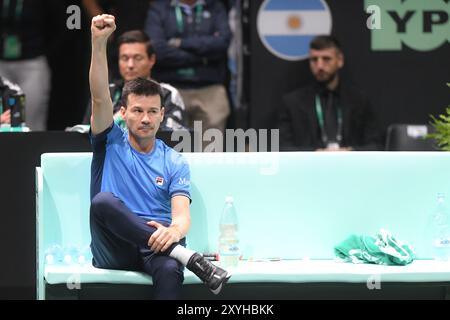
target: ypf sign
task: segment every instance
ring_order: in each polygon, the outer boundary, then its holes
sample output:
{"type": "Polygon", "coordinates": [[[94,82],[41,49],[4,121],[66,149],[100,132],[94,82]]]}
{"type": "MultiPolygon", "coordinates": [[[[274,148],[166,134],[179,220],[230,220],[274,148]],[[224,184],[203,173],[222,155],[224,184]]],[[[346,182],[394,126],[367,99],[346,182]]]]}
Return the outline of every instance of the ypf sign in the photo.
{"type": "Polygon", "coordinates": [[[379,17],[372,17],[379,20],[380,28],[374,28],[371,32],[371,38],[372,50],[377,51],[401,51],[404,45],[412,49],[419,51],[431,51],[438,48],[444,44],[450,42],[450,1],[445,0],[365,0],[365,8],[372,6],[376,6],[380,8],[379,17]]]}

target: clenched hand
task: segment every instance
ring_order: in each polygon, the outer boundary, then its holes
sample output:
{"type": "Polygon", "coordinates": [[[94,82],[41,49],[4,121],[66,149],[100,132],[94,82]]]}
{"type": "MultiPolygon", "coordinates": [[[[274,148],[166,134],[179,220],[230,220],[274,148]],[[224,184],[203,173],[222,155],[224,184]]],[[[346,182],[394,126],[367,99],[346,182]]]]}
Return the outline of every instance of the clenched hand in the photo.
{"type": "Polygon", "coordinates": [[[147,224],[157,229],[148,240],[148,244],[151,250],[156,253],[163,252],[168,249],[170,245],[176,242],[179,242],[181,238],[181,234],[179,230],[174,226],[166,227],[159,223],[155,221],[149,221],[147,224]]]}
{"type": "Polygon", "coordinates": [[[107,40],[110,35],[115,31],[116,27],[115,21],[115,17],[111,15],[106,14],[101,15],[96,16],[92,19],[91,28],[92,40],[107,40]]]}

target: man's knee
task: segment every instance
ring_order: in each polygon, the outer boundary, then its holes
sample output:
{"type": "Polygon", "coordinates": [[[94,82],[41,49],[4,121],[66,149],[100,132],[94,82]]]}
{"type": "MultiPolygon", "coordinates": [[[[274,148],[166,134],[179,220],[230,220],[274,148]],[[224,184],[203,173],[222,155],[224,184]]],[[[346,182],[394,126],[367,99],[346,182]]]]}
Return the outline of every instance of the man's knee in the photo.
{"type": "Polygon", "coordinates": [[[91,204],[90,211],[91,215],[97,216],[107,214],[115,211],[113,210],[114,202],[118,200],[116,199],[112,193],[106,192],[101,192],[94,196],[94,197],[91,202],[91,204]]]}

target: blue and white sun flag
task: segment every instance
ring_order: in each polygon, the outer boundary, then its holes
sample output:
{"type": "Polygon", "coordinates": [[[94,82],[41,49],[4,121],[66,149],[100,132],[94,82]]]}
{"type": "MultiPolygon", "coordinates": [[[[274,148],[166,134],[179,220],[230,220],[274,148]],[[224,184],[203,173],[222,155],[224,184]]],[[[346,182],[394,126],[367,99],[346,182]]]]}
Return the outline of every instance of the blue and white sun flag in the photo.
{"type": "Polygon", "coordinates": [[[311,40],[317,35],[330,34],[332,26],[332,18],[329,8],[324,0],[265,0],[262,4],[259,10],[257,20],[257,29],[261,40],[266,48],[274,55],[282,59],[294,61],[307,58],[311,40]]]}

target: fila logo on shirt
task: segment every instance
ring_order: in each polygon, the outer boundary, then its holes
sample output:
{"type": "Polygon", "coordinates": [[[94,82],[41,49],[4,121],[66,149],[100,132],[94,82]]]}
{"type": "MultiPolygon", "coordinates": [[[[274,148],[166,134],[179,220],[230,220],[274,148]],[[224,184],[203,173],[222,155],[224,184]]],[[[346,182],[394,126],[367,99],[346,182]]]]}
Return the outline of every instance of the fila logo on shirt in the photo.
{"type": "Polygon", "coordinates": [[[164,184],[164,180],[163,178],[158,176],[158,178],[157,176],[155,180],[156,184],[156,185],[161,186],[164,184]]]}
{"type": "Polygon", "coordinates": [[[259,9],[257,20],[257,29],[260,39],[267,50],[280,59],[291,61],[296,61],[306,59],[309,53],[309,45],[311,41],[315,36],[323,34],[330,34],[332,27],[332,18],[330,10],[327,4],[324,0],[265,0],[259,9]]]}

